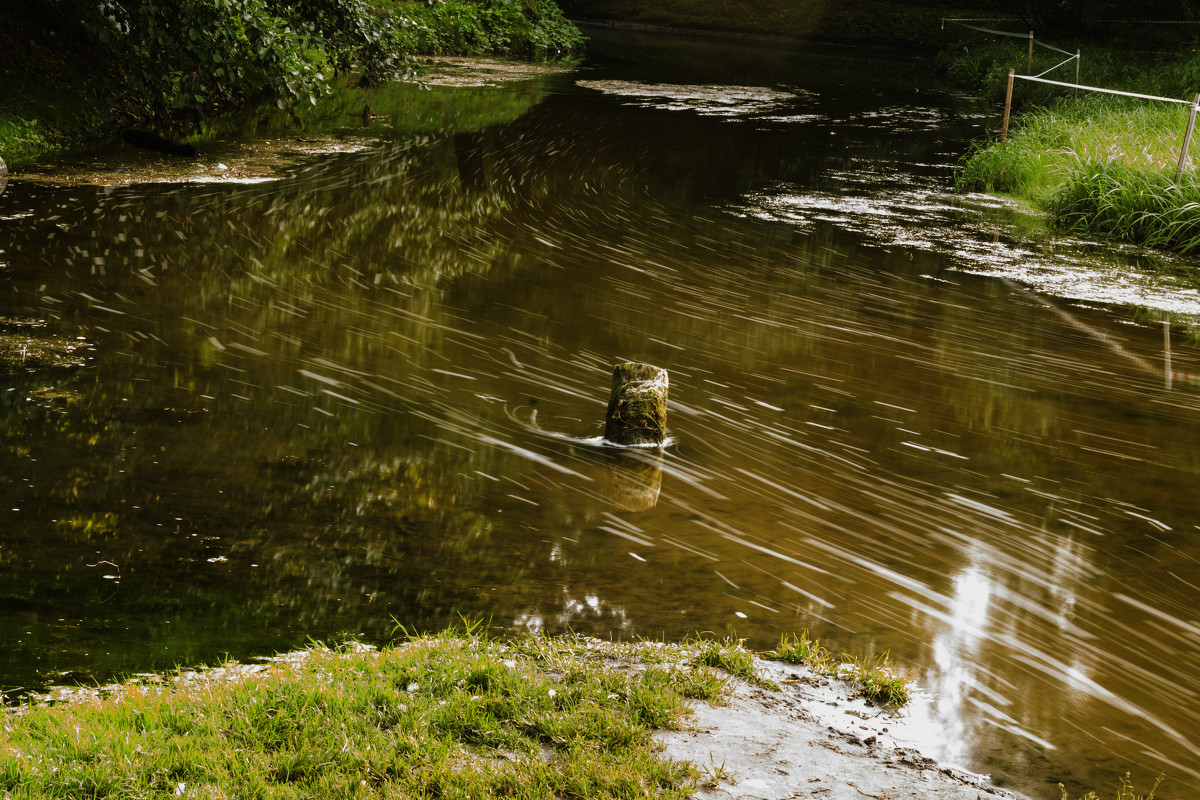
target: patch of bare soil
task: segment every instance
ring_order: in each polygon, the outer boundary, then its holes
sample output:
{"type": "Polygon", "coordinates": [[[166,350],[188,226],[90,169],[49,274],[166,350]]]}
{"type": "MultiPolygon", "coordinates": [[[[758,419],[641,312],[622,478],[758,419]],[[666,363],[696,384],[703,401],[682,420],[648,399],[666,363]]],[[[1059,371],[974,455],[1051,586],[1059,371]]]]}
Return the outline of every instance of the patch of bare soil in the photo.
{"type": "Polygon", "coordinates": [[[695,792],[699,800],[797,800],[809,798],[824,800],[1019,800],[1020,796],[989,785],[986,777],[942,767],[903,739],[901,720],[853,696],[849,684],[816,675],[804,667],[759,660],[757,665],[762,676],[783,684],[779,693],[739,680],[727,706],[696,703],[688,730],[658,734],[668,757],[692,762],[710,777],[709,785],[695,792]]]}

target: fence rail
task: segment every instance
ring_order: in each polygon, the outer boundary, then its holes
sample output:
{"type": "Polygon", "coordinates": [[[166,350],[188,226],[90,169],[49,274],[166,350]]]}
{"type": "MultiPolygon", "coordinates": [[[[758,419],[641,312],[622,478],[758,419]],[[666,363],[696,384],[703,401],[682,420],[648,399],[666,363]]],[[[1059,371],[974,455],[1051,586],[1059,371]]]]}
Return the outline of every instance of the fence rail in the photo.
{"type": "Polygon", "coordinates": [[[1036,39],[1035,32],[1031,31],[1027,34],[980,27],[965,23],[977,21],[1020,21],[999,19],[992,20],[980,19],[962,19],[942,18],[942,25],[943,31],[947,22],[975,31],[995,35],[1021,39],[1027,39],[1029,43],[1027,65],[1027,73],[1032,74],[1033,49],[1035,45],[1040,46],[1069,57],[1067,60],[1042,73],[1044,75],[1068,63],[1073,59],[1076,63],[1076,83],[1079,79],[1079,69],[1080,51],[1070,52],[1036,39]]]}

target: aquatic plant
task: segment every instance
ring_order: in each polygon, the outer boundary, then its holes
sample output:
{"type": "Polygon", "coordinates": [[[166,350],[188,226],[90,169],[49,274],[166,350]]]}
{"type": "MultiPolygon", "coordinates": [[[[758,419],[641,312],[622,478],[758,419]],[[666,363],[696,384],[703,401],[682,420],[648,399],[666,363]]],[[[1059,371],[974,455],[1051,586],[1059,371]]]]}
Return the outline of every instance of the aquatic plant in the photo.
{"type": "MultiPolygon", "coordinates": [[[[1129,772],[1121,777],[1121,784],[1114,800],[1154,800],[1155,792],[1164,778],[1163,774],[1158,777],[1147,795],[1138,794],[1131,783],[1129,772]]],[[[1077,799],[1079,800],[1100,800],[1099,796],[1093,791],[1077,799]]],[[[1069,800],[1069,796],[1064,786],[1059,784],[1062,800],[1069,800]]]]}

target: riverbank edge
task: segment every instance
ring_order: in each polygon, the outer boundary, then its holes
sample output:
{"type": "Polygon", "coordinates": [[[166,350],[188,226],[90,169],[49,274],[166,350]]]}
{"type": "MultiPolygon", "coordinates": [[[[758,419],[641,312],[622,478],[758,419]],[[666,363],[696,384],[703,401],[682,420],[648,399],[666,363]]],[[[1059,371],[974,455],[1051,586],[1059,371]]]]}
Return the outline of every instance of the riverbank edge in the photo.
{"type": "MultiPolygon", "coordinates": [[[[1162,45],[1163,52],[1126,52],[1103,40],[1083,43],[1088,67],[1081,84],[1178,100],[1178,105],[1082,92],[1074,99],[1072,90],[1018,81],[1005,142],[997,135],[1009,69],[1022,76],[1026,71],[1026,53],[1021,45],[992,40],[970,48],[950,47],[936,55],[939,69],[951,82],[988,100],[996,109],[996,127],[964,153],[954,174],[957,191],[983,192],[1016,200],[1034,211],[1051,230],[1186,255],[1200,251],[1200,220],[1194,211],[1200,199],[1195,157],[1178,164],[1188,111],[1183,106],[1191,95],[1192,72],[1200,63],[1193,44],[1162,45]]],[[[1061,57],[1039,53],[1033,71],[1037,73],[1061,57]]],[[[1067,47],[1076,48],[1080,42],[1065,42],[1067,47]]]]}
{"type": "MultiPolygon", "coordinates": [[[[1,94],[6,100],[0,110],[0,192],[7,177],[19,178],[29,167],[53,164],[75,153],[85,152],[121,136],[112,121],[100,122],[107,113],[96,105],[97,88],[88,84],[95,77],[65,61],[69,56],[64,53],[57,84],[53,89],[47,87],[43,75],[22,73],[8,74],[1,94]]],[[[405,79],[419,81],[420,75],[416,60],[446,56],[466,56],[522,59],[512,49],[515,37],[510,30],[494,29],[490,41],[495,47],[486,51],[451,45],[467,25],[461,17],[432,16],[421,21],[426,41],[438,43],[437,52],[420,49],[392,54],[395,58],[409,62],[405,79]]],[[[219,123],[274,104],[250,99],[243,103],[204,120],[209,124],[219,123]]],[[[477,27],[502,25],[513,21],[480,12],[473,22],[477,27]]],[[[326,92],[338,81],[356,82],[358,73],[344,74],[327,71],[326,92]]],[[[180,142],[152,135],[145,137],[159,142],[153,149],[182,145],[181,153],[189,149],[184,135],[180,142]]],[[[568,38],[583,41],[583,35],[557,9],[552,0],[542,0],[559,13],[561,21],[575,30],[568,38]]],[[[399,29],[413,27],[406,18],[395,18],[392,24],[399,29]]],[[[558,60],[573,58],[578,54],[567,50],[559,52],[558,60]]],[[[547,49],[558,50],[561,42],[545,42],[547,49]]]]}
{"type": "Polygon", "coordinates": [[[421,636],[379,650],[354,643],[338,649],[317,646],[254,664],[229,663],[213,669],[141,676],[131,682],[94,689],[60,690],[47,702],[28,703],[10,710],[0,731],[0,791],[4,798],[66,797],[85,786],[132,796],[166,790],[185,797],[241,796],[276,784],[301,787],[313,797],[343,796],[348,787],[371,789],[370,796],[438,790],[451,796],[474,789],[493,797],[520,785],[518,796],[641,797],[649,789],[663,797],[787,797],[806,785],[827,792],[840,786],[896,798],[1012,798],[977,775],[944,768],[888,731],[900,722],[895,710],[864,698],[864,682],[829,675],[828,657],[815,642],[805,653],[827,659],[812,666],[773,659],[802,656],[786,639],[773,653],[751,654],[737,640],[691,639],[680,643],[603,641],[582,636],[525,634],[506,640],[481,638],[468,629],[421,636]],[[322,731],[340,738],[341,757],[314,765],[312,753],[332,748],[322,731]]]}

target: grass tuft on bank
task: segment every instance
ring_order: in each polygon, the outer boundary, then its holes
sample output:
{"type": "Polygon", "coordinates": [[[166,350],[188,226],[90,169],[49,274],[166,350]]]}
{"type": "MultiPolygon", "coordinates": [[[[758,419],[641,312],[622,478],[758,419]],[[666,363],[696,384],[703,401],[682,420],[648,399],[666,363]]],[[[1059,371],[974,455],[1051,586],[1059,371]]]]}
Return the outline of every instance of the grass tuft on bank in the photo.
{"type": "Polygon", "coordinates": [[[802,664],[819,674],[853,681],[858,687],[859,693],[869,701],[888,707],[898,708],[910,703],[912,682],[910,676],[898,673],[888,654],[879,654],[863,659],[847,656],[835,659],[818,639],[810,639],[808,630],[804,630],[799,634],[784,634],[776,649],[765,654],[769,658],[789,663],[802,664]]]}
{"type": "Polygon", "coordinates": [[[127,684],[101,692],[77,693],[70,702],[28,704],[8,711],[0,721],[0,794],[7,798],[148,797],[175,795],[199,798],[253,797],[264,798],[447,797],[682,798],[711,778],[692,765],[663,759],[651,738],[655,729],[677,729],[688,713],[688,700],[722,703],[729,695],[733,675],[760,682],[750,653],[736,640],[693,639],[679,644],[656,642],[608,643],[581,637],[524,636],[507,642],[485,638],[468,629],[418,637],[381,650],[354,645],[338,650],[316,647],[265,666],[231,665],[204,673],[183,673],[173,681],[127,684]]]}

